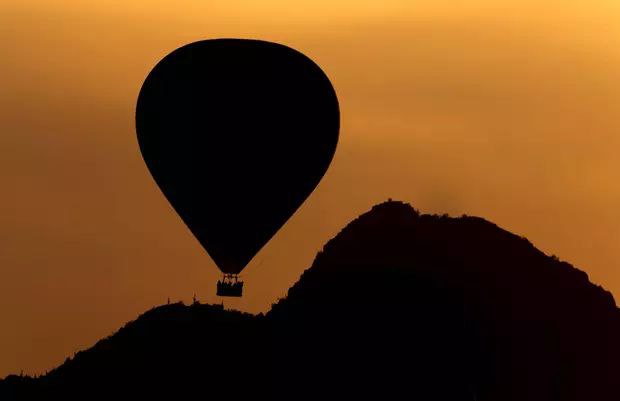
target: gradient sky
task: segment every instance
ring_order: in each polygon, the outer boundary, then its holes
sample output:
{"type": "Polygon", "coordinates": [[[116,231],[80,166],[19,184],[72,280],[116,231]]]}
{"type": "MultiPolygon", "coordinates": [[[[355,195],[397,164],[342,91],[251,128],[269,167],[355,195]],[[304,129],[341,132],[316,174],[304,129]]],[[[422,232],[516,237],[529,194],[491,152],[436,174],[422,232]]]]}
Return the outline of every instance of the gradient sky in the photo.
{"type": "Polygon", "coordinates": [[[194,292],[202,302],[219,302],[214,295],[218,271],[158,190],[141,159],[134,132],[134,106],[141,83],[153,66],[170,51],[193,40],[222,37],[256,38],[280,42],[302,51],[324,68],[338,92],[342,113],[341,139],[333,164],[314,194],[245,270],[245,297],[225,305],[253,312],[266,311],[311,263],[316,252],[351,219],[388,197],[408,201],[423,212],[479,215],[529,239],[544,252],[555,254],[587,272],[593,281],[620,295],[619,246],[620,234],[620,3],[616,0],[473,0],[329,1],[137,0],[5,0],[0,5],[0,180],[3,185],[0,200],[0,377],[11,372],[41,373],[114,331],[146,309],[170,299],[190,302],[194,292]]]}

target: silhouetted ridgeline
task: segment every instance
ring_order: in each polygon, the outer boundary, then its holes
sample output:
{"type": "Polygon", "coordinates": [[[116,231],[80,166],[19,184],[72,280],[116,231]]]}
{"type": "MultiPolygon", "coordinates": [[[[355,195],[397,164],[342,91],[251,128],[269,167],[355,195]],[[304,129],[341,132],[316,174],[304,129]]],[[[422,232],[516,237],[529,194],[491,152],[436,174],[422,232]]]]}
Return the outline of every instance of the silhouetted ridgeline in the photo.
{"type": "Polygon", "coordinates": [[[206,399],[240,399],[257,398],[297,400],[351,399],[488,400],[576,400],[591,401],[620,399],[617,375],[620,362],[620,314],[610,293],[590,283],[585,273],[534,248],[529,242],[477,217],[453,218],[418,214],[411,206],[397,201],[378,205],[348,225],[319,252],[313,264],[268,314],[256,316],[223,310],[216,306],[175,304],[155,308],[87,351],[81,352],[44,377],[35,379],[12,376],[0,382],[0,400],[44,399],[206,399]]]}
{"type": "Polygon", "coordinates": [[[265,359],[264,348],[255,346],[252,341],[261,342],[264,320],[260,317],[234,311],[225,311],[220,306],[196,304],[188,306],[178,303],[158,307],[148,311],[113,335],[100,341],[90,349],[80,352],[45,376],[34,380],[17,377],[8,377],[0,388],[0,401],[8,395],[10,400],[57,400],[121,400],[128,399],[135,400],[162,399],[173,400],[194,398],[198,394],[201,400],[207,394],[215,399],[222,399],[241,377],[248,388],[237,388],[238,396],[248,396],[256,390],[264,392],[259,381],[261,370],[256,364],[265,359]]]}

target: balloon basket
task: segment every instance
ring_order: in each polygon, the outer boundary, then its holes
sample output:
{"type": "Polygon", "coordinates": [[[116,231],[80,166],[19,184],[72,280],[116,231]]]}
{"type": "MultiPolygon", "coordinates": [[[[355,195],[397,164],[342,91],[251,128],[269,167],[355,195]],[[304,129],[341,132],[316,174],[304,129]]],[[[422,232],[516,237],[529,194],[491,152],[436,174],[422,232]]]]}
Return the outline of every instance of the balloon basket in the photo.
{"type": "Polygon", "coordinates": [[[225,297],[242,297],[243,283],[237,275],[229,274],[225,274],[222,279],[217,281],[217,291],[215,295],[225,297]]]}

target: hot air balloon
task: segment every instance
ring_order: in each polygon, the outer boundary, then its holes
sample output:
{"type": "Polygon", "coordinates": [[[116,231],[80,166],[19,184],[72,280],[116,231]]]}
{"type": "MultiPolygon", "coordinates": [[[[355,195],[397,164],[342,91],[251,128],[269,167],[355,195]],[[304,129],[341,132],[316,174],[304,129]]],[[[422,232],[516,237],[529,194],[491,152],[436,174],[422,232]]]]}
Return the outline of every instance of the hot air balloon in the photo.
{"type": "Polygon", "coordinates": [[[339,126],[339,107],[335,91],[325,73],[309,58],[288,46],[257,40],[216,39],[196,42],[179,48],[162,59],[147,76],[139,94],[136,110],[136,128],[139,147],[148,169],[164,195],[224,275],[217,285],[217,295],[241,297],[243,285],[239,275],[248,263],[294,213],[316,187],[332,160],[338,140],[339,126]]]}

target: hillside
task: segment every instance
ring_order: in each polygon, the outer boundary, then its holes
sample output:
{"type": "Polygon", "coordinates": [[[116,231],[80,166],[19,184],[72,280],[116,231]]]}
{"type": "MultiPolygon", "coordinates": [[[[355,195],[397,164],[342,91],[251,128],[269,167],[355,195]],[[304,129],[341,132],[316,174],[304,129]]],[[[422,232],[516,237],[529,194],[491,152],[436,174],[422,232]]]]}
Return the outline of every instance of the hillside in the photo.
{"type": "Polygon", "coordinates": [[[37,379],[12,376],[0,382],[0,399],[18,400],[35,399],[246,399],[250,397],[303,400],[356,398],[442,400],[620,400],[615,374],[620,361],[620,313],[610,293],[588,281],[588,275],[555,257],[545,255],[526,240],[480,218],[421,215],[408,204],[390,201],[376,206],[349,224],[319,252],[312,265],[266,315],[253,316],[208,305],[165,305],[149,311],[91,349],[83,351],[47,375],[37,379]]]}

